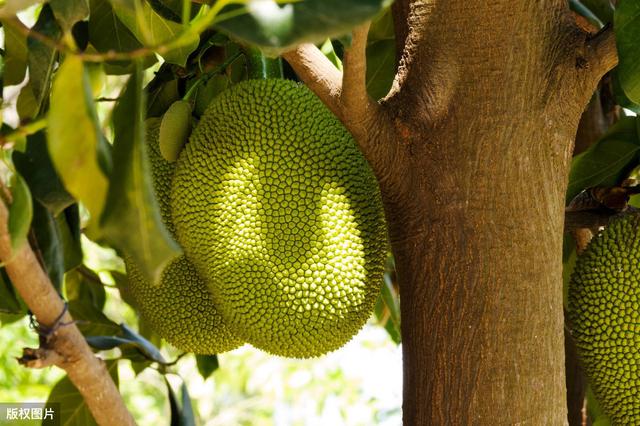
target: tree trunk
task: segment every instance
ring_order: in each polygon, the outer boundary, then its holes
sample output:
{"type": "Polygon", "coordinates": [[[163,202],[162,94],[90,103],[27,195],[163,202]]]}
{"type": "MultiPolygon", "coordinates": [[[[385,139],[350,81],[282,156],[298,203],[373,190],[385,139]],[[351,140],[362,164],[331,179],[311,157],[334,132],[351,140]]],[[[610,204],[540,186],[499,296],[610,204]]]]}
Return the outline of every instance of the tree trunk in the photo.
{"type": "Polygon", "coordinates": [[[313,45],[303,45],[284,55],[297,73],[350,130],[379,179],[401,291],[404,370],[404,422],[405,426],[460,425],[567,424],[563,349],[562,244],[565,193],[574,137],[579,118],[601,76],[618,62],[611,30],[589,36],[574,24],[565,0],[396,0],[392,10],[401,60],[391,92],[378,104],[367,97],[364,75],[367,25],[355,29],[351,46],[345,50],[342,75],[313,45]]]}
{"type": "Polygon", "coordinates": [[[581,113],[597,82],[580,48],[586,37],[572,27],[564,2],[438,0],[405,2],[395,8],[396,25],[406,25],[406,45],[393,91],[382,103],[395,129],[391,135],[377,135],[391,144],[398,140],[404,155],[388,173],[377,172],[381,183],[401,290],[404,369],[404,425],[449,425],[566,424],[562,289],[562,240],[565,193],[574,136],[581,113]]]}

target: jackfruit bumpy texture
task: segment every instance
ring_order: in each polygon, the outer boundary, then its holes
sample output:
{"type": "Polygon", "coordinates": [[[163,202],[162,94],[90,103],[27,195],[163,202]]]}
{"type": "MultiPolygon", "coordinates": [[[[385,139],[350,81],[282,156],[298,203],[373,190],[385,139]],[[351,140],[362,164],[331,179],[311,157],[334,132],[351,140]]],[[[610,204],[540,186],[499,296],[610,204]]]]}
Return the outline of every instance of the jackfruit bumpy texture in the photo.
{"type": "Polygon", "coordinates": [[[381,283],[387,246],[385,223],[377,181],[349,133],[307,88],[287,80],[251,80],[239,84],[219,95],[208,108],[178,160],[172,188],[172,212],[179,239],[213,294],[216,305],[233,331],[249,343],[272,354],[293,357],[317,356],[341,347],[360,330],[371,314],[381,283]]]}
{"type": "Polygon", "coordinates": [[[593,390],[604,411],[616,425],[640,425],[640,216],[632,214],[612,221],[607,228],[592,240],[583,254],[578,259],[569,286],[569,314],[572,332],[593,390]]]}
{"type": "MultiPolygon", "coordinates": [[[[215,354],[234,349],[244,343],[226,327],[221,316],[216,309],[206,285],[190,261],[183,254],[165,267],[159,285],[155,286],[145,280],[140,270],[130,258],[125,257],[125,263],[128,273],[129,289],[139,308],[142,316],[150,325],[155,332],[179,349],[200,354],[215,354]]],[[[158,143],[160,123],[159,119],[148,119],[147,124],[147,151],[151,166],[154,187],[163,219],[169,231],[173,234],[173,227],[169,210],[169,198],[174,165],[168,162],[161,156],[158,143]]]]}

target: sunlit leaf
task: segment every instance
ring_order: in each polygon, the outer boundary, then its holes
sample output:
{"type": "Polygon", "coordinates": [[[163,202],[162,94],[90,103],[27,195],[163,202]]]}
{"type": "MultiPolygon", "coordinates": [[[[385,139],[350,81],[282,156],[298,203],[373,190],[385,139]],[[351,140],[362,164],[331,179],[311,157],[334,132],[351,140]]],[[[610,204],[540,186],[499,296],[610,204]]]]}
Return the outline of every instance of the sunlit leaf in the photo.
{"type": "Polygon", "coordinates": [[[103,209],[108,187],[108,180],[99,161],[99,152],[102,136],[93,103],[89,79],[80,58],[70,55],[65,60],[58,71],[54,82],[49,113],[48,146],[52,161],[67,190],[88,208],[92,216],[92,222],[96,223],[103,209]]]}
{"type": "Polygon", "coordinates": [[[49,3],[52,9],[56,19],[63,30],[68,31],[75,23],[84,19],[89,15],[89,4],[88,0],[49,0],[49,3]]]}
{"type": "MultiPolygon", "coordinates": [[[[57,59],[58,53],[55,48],[33,37],[27,38],[28,52],[29,80],[38,107],[38,111],[42,111],[48,97],[51,85],[51,80],[57,59]]],[[[62,32],[55,19],[50,6],[45,4],[42,8],[38,19],[32,30],[53,40],[57,40],[61,37],[62,32]]]]}
{"type": "Polygon", "coordinates": [[[392,2],[388,0],[307,0],[299,2],[286,2],[271,0],[252,0],[243,5],[228,6],[222,14],[243,9],[247,12],[220,22],[218,27],[236,38],[260,47],[272,54],[282,51],[302,42],[320,42],[328,38],[348,33],[354,26],[372,18],[392,2]]]}
{"type": "MultiPolygon", "coordinates": [[[[163,18],[146,2],[140,2],[136,5],[136,0],[110,0],[116,14],[119,18],[136,37],[139,41],[148,46],[158,46],[175,39],[182,33],[184,29],[182,25],[163,18]]],[[[184,45],[166,52],[161,52],[161,55],[167,62],[176,64],[181,66],[185,66],[188,57],[198,45],[198,37],[192,37],[190,41],[184,45]]]]}
{"type": "MultiPolygon", "coordinates": [[[[114,51],[119,52],[129,52],[143,47],[142,45],[116,15],[111,6],[108,0],[90,0],[91,13],[88,25],[90,43],[97,51],[102,52],[114,51]]],[[[108,74],[127,74],[134,71],[135,66],[132,61],[109,61],[105,63],[105,72],[108,74]]],[[[147,56],[142,63],[145,68],[151,65],[157,61],[154,56],[147,56]]]]}
{"type": "Polygon", "coordinates": [[[144,138],[145,134],[144,121],[145,102],[142,87],[142,73],[140,69],[130,79],[114,110],[114,130],[115,136],[113,157],[114,165],[108,197],[107,207],[103,219],[105,235],[114,247],[132,257],[147,279],[153,283],[158,283],[164,266],[172,259],[181,253],[179,246],[173,240],[163,224],[151,181],[150,166],[146,156],[144,138]]]}
{"type": "MultiPolygon", "coordinates": [[[[47,403],[59,403],[60,412],[57,412],[61,421],[60,424],[66,426],[90,426],[97,425],[86,404],[82,396],[66,375],[54,386],[48,398],[47,403]]],[[[118,385],[118,365],[116,360],[111,361],[106,361],[106,368],[117,387],[118,385]]]]}
{"type": "Polygon", "coordinates": [[[614,16],[614,24],[619,61],[618,70],[618,74],[620,81],[622,87],[629,99],[636,103],[640,103],[640,45],[637,40],[640,40],[640,2],[636,0],[621,0],[618,3],[614,16]]]}
{"type": "Polygon", "coordinates": [[[16,104],[17,113],[21,122],[28,121],[34,119],[38,115],[39,109],[39,105],[38,101],[35,97],[33,91],[31,83],[27,83],[20,91],[16,104]]]}

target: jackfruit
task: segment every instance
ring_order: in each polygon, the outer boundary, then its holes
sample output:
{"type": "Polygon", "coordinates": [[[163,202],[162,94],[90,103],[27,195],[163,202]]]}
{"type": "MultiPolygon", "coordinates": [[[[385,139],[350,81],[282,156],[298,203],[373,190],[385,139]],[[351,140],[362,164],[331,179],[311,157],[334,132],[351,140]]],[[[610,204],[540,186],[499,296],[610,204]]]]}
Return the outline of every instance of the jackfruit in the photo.
{"type": "Polygon", "coordinates": [[[591,241],[587,248],[578,258],[569,285],[568,307],[571,332],[577,346],[579,354],[593,390],[604,411],[616,425],[640,425],[640,215],[630,214],[620,218],[613,219],[607,227],[591,241]]]}
{"type": "MultiPolygon", "coordinates": [[[[235,336],[225,325],[214,305],[210,294],[205,284],[190,261],[183,254],[165,267],[159,285],[155,286],[146,281],[140,270],[129,257],[125,256],[125,265],[128,273],[129,289],[143,317],[150,325],[155,332],[179,349],[200,354],[215,354],[234,349],[244,342],[235,336]]],[[[160,119],[148,119],[147,124],[147,153],[150,161],[154,187],[157,196],[162,217],[169,231],[173,233],[173,225],[170,219],[169,206],[170,185],[175,165],[164,160],[160,155],[159,140],[160,119]]]]}
{"type": "Polygon", "coordinates": [[[159,135],[159,142],[160,152],[162,156],[167,162],[175,162],[180,152],[187,141],[191,128],[191,106],[188,101],[181,100],[173,103],[168,109],[162,118],[159,135]]]}
{"type": "Polygon", "coordinates": [[[293,82],[284,80],[250,80],[238,84],[218,95],[206,111],[178,159],[171,194],[172,213],[179,241],[209,287],[217,307],[233,332],[256,347],[276,355],[295,357],[317,356],[341,347],[365,324],[373,309],[380,287],[387,250],[386,231],[381,199],[376,179],[350,134],[310,90],[293,82]]]}

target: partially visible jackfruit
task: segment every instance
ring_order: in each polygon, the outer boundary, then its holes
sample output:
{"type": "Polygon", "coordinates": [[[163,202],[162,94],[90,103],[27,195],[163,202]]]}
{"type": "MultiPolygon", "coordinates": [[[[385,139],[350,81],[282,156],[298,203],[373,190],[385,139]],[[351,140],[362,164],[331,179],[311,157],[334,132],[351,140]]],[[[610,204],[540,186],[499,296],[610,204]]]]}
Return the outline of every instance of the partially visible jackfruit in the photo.
{"type": "Polygon", "coordinates": [[[169,162],[174,162],[185,144],[191,131],[191,106],[188,101],[180,100],[173,103],[168,109],[162,118],[159,135],[159,146],[162,157],[169,162]]]}
{"type": "MultiPolygon", "coordinates": [[[[224,352],[235,348],[242,344],[242,340],[229,331],[213,303],[209,291],[189,260],[183,255],[170,263],[163,272],[159,285],[154,285],[146,281],[138,268],[129,257],[125,257],[125,263],[128,273],[129,289],[142,315],[156,333],[181,350],[202,354],[214,354],[224,352]]],[[[160,119],[148,119],[147,124],[147,151],[151,166],[154,186],[163,219],[169,230],[173,233],[173,225],[170,219],[168,198],[174,166],[161,157],[159,143],[160,119]]]]}
{"type": "Polygon", "coordinates": [[[569,315],[571,331],[593,391],[605,412],[612,420],[615,425],[640,425],[640,215],[630,214],[614,220],[592,240],[583,254],[579,256],[569,285],[569,315]]]}
{"type": "Polygon", "coordinates": [[[173,218],[179,240],[211,290],[215,303],[229,326],[237,335],[260,349],[279,355],[297,357],[316,356],[341,347],[363,326],[371,314],[380,287],[386,255],[386,232],[381,199],[376,180],[350,134],[308,88],[287,80],[251,80],[236,85],[217,96],[207,110],[178,159],[171,197],[173,218]]]}

